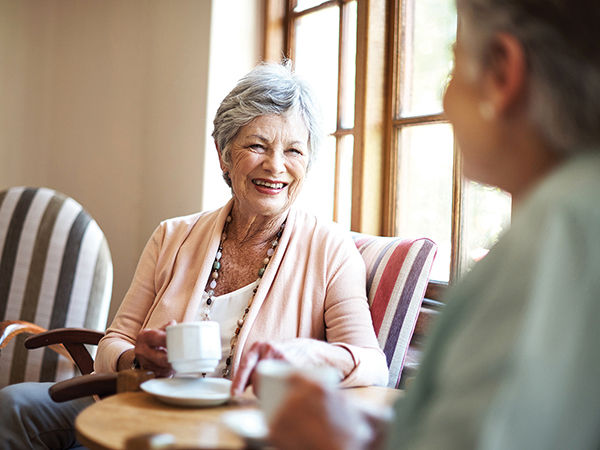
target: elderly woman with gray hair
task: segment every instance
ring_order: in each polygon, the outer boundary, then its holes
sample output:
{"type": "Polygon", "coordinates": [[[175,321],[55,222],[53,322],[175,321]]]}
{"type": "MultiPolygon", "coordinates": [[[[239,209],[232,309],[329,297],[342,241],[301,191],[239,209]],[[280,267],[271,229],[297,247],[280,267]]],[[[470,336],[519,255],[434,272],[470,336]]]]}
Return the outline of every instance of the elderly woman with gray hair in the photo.
{"type": "Polygon", "coordinates": [[[600,8],[596,0],[457,0],[459,23],[453,74],[444,97],[445,112],[454,128],[467,176],[484,183],[499,186],[512,194],[514,206],[513,224],[487,256],[449,292],[446,308],[431,334],[418,375],[396,407],[393,421],[342,404],[343,398],[304,379],[295,379],[287,402],[273,425],[272,438],[278,448],[345,449],[386,447],[390,449],[591,449],[600,447],[600,118],[600,8]]]}
{"type": "MultiPolygon", "coordinates": [[[[232,192],[232,199],[220,209],[167,220],[159,225],[145,247],[130,288],[105,336],[100,342],[95,362],[95,372],[119,371],[137,365],[163,376],[172,375],[172,369],[167,359],[165,327],[167,323],[210,319],[220,323],[223,358],[213,376],[231,378],[233,395],[240,393],[253,381],[254,369],[259,360],[267,358],[281,359],[305,368],[327,365],[338,369],[342,386],[385,384],[388,376],[385,357],[379,348],[372,325],[366,296],[364,263],[350,236],[336,227],[294,207],[309,167],[317,151],[320,134],[316,108],[308,87],[292,72],[288,65],[262,64],[246,75],[224,99],[215,116],[213,134],[223,175],[232,192]]],[[[48,384],[7,387],[10,392],[0,392],[2,415],[0,434],[8,448],[44,445],[53,448],[67,448],[75,444],[72,427],[77,412],[92,401],[88,399],[53,405],[47,394],[48,384]]]]}

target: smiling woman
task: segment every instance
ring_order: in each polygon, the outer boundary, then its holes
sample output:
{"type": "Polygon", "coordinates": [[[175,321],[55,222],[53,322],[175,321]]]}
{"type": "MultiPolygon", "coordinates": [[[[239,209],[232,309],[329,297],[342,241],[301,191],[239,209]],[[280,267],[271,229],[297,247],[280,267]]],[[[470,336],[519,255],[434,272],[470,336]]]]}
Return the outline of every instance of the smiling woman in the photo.
{"type": "Polygon", "coordinates": [[[231,161],[225,162],[220,151],[220,162],[223,172],[228,174],[234,194],[238,199],[234,204],[234,213],[243,213],[238,209],[243,207],[249,209],[251,214],[262,215],[266,217],[279,215],[286,211],[296,199],[304,182],[310,155],[308,144],[308,130],[299,112],[293,111],[283,115],[271,114],[257,117],[240,129],[237,136],[230,145],[228,156],[231,161]]]}
{"type": "MultiPolygon", "coordinates": [[[[291,70],[289,65],[263,64],[246,75],[224,99],[216,114],[213,134],[224,179],[231,188],[232,199],[220,209],[166,220],[159,225],[145,247],[130,288],[105,336],[99,344],[95,364],[95,372],[112,372],[138,365],[161,376],[174,375],[166,353],[166,324],[210,319],[219,323],[223,353],[216,371],[207,375],[232,379],[232,394],[239,394],[254,381],[254,369],[260,360],[271,358],[285,360],[304,369],[331,366],[336,370],[343,386],[386,385],[388,377],[386,359],[376,340],[366,297],[365,265],[349,233],[332,223],[319,220],[312,214],[296,207],[295,203],[319,144],[318,113],[309,89],[291,70]]],[[[0,433],[11,448],[38,445],[53,448],[63,448],[74,444],[73,423],[75,415],[89,402],[53,404],[47,393],[48,385],[31,383],[0,391],[0,433]],[[44,415],[43,423],[31,418],[44,415]]]]}

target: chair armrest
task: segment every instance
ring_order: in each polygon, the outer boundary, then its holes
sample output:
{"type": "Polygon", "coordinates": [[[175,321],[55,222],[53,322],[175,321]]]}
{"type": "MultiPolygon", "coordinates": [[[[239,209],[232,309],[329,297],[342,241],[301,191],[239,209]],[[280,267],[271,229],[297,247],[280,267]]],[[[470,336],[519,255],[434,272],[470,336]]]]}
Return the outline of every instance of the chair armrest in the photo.
{"type": "Polygon", "coordinates": [[[13,338],[22,333],[36,334],[41,333],[47,330],[33,323],[21,320],[6,320],[1,322],[0,323],[0,349],[5,348],[13,338]]]}
{"type": "Polygon", "coordinates": [[[88,374],[75,377],[71,379],[55,383],[49,389],[50,397],[57,402],[62,402],[86,396],[95,395],[102,397],[115,394],[117,389],[117,373],[108,373],[106,374],[88,374]]]}
{"type": "Polygon", "coordinates": [[[81,328],[58,328],[35,335],[30,337],[25,340],[25,347],[30,349],[61,344],[63,345],[82,374],[90,374],[93,370],[93,360],[85,345],[97,345],[100,340],[105,334],[102,332],[81,328]]]}
{"type": "Polygon", "coordinates": [[[100,332],[95,330],[91,330],[82,328],[58,328],[37,334],[26,339],[25,344],[26,348],[31,349],[57,344],[82,344],[97,345],[100,340],[104,335],[104,332],[100,332]]]}
{"type": "Polygon", "coordinates": [[[49,392],[52,399],[57,402],[62,402],[82,397],[93,395],[104,397],[120,392],[132,392],[140,390],[140,385],[145,381],[155,377],[155,372],[137,369],[131,369],[115,373],[89,374],[75,377],[71,379],[56,383],[49,388],[49,392]]]}

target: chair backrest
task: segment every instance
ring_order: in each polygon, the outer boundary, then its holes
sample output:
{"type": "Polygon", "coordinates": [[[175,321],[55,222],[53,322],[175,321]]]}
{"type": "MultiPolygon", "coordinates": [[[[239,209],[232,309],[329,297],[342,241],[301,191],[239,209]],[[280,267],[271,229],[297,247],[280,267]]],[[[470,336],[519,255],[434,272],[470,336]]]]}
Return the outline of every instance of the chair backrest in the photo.
{"type": "MultiPolygon", "coordinates": [[[[107,242],[100,228],[87,212],[73,199],[48,188],[14,187],[0,193],[0,320],[24,320],[48,329],[67,327],[79,327],[100,330],[105,329],[112,289],[112,262],[107,242]]],[[[0,356],[0,387],[22,381],[55,381],[72,377],[76,372],[70,361],[47,348],[27,351],[22,343],[26,336],[20,335],[9,343],[0,356]]]]}
{"type": "Polygon", "coordinates": [[[379,344],[386,357],[389,370],[388,387],[399,387],[404,362],[414,330],[428,282],[431,269],[437,250],[436,244],[428,238],[408,239],[375,236],[357,233],[352,233],[355,243],[365,262],[367,278],[367,292],[373,323],[379,344]]]}

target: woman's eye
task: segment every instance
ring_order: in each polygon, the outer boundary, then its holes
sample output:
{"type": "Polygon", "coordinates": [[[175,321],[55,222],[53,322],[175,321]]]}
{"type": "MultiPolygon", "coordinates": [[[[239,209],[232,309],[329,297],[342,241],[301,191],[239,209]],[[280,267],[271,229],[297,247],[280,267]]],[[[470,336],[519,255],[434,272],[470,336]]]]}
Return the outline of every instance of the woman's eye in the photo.
{"type": "Polygon", "coordinates": [[[248,147],[250,148],[257,151],[264,151],[265,147],[261,144],[252,144],[248,147]]]}
{"type": "Polygon", "coordinates": [[[287,150],[289,151],[287,152],[289,152],[299,155],[303,155],[303,152],[300,150],[295,148],[291,148],[287,150]]]}

